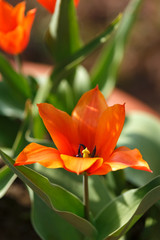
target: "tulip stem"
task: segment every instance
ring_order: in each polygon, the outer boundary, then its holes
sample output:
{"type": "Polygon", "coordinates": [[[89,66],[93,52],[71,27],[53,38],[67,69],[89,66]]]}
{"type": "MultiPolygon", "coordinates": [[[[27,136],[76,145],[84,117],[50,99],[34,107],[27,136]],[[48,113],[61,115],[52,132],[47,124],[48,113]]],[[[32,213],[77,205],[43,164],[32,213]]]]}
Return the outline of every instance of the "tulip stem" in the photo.
{"type": "Polygon", "coordinates": [[[83,176],[83,183],[84,193],[83,197],[84,211],[84,216],[86,220],[89,220],[89,198],[88,183],[88,177],[87,173],[84,173],[83,176]]]}
{"type": "Polygon", "coordinates": [[[21,75],[22,71],[22,64],[20,55],[16,55],[14,56],[17,69],[18,73],[20,73],[21,75]]]}

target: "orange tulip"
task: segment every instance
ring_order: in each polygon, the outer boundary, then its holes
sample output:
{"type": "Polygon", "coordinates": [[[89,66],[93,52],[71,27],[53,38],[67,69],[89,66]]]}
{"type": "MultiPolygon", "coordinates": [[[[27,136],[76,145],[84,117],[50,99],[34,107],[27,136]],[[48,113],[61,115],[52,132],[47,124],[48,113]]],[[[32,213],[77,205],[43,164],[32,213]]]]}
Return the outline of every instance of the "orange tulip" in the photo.
{"type": "Polygon", "coordinates": [[[57,149],[47,147],[34,143],[29,144],[19,155],[15,163],[15,166],[35,163],[39,163],[48,168],[63,168],[73,173],[81,174],[85,172],[89,175],[104,175],[111,171],[122,169],[129,167],[137,169],[151,172],[147,162],[143,160],[141,154],[137,149],[131,150],[126,147],[120,147],[115,149],[118,139],[122,130],[125,118],[125,106],[118,104],[109,107],[106,102],[104,97],[97,87],[94,89],[89,91],[83,95],[74,109],[71,116],[64,112],[57,109],[50,104],[44,103],[38,104],[39,109],[39,113],[57,148],[57,149]]]}
{"type": "MultiPolygon", "coordinates": [[[[36,0],[51,13],[53,13],[55,9],[56,4],[56,0],[36,0]]],[[[75,6],[77,6],[79,2],[79,0],[74,0],[75,6]]]]}
{"type": "Polygon", "coordinates": [[[22,2],[18,4],[14,7],[5,1],[4,0],[0,0],[0,48],[6,52],[15,55],[21,53],[26,47],[27,46],[29,41],[31,28],[35,17],[35,14],[36,10],[34,9],[30,10],[27,14],[27,16],[24,15],[25,9],[25,2],[22,2]]]}

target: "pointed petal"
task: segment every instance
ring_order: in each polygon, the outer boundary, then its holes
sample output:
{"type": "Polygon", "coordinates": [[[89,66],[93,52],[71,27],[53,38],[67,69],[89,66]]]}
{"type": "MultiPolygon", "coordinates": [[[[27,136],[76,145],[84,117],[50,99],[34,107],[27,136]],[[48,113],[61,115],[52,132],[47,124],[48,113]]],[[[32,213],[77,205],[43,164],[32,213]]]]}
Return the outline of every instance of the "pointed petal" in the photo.
{"type": "Polygon", "coordinates": [[[92,90],[89,91],[82,96],[76,106],[72,113],[72,118],[77,122],[78,126],[78,130],[80,139],[80,143],[84,144],[90,151],[91,152],[93,151],[95,139],[95,133],[98,122],[102,114],[106,109],[107,108],[107,104],[105,99],[101,92],[99,91],[98,87],[97,87],[92,90]]]}
{"type": "Polygon", "coordinates": [[[66,113],[57,109],[53,106],[51,104],[43,103],[42,104],[38,104],[39,109],[39,113],[43,121],[55,144],[60,152],[60,153],[70,155],[76,155],[78,150],[79,143],[78,142],[77,128],[75,123],[70,116],[66,113]]]}
{"type": "Polygon", "coordinates": [[[35,15],[35,9],[30,10],[27,15],[26,18],[24,14],[25,10],[25,2],[22,2],[13,7],[9,4],[4,1],[3,1],[1,2],[0,3],[0,48],[1,48],[6,52],[10,54],[18,54],[24,50],[28,44],[30,36],[30,33],[33,22],[35,15]],[[7,23],[6,21],[7,18],[7,23]]]}
{"type": "Polygon", "coordinates": [[[120,147],[116,149],[107,161],[106,163],[109,164],[112,169],[112,171],[117,171],[115,170],[123,169],[128,167],[135,168],[135,169],[147,171],[152,172],[149,167],[148,163],[144,160],[143,160],[142,156],[139,151],[140,150],[136,149],[130,150],[129,148],[125,147],[120,147]]]}
{"type": "Polygon", "coordinates": [[[13,21],[12,16],[13,6],[11,5],[7,2],[1,0],[0,3],[0,32],[3,31],[1,32],[6,32],[15,27],[16,25],[15,21],[13,21]],[[7,20],[7,25],[6,22],[6,18],[7,20]]]}
{"type": "Polygon", "coordinates": [[[96,163],[97,165],[98,166],[102,164],[103,160],[102,158],[86,158],[74,157],[66,155],[61,154],[60,156],[63,161],[64,165],[64,167],[65,169],[78,174],[83,173],[84,171],[88,172],[87,171],[90,167],[96,163]]]}
{"type": "Polygon", "coordinates": [[[75,6],[77,7],[79,3],[80,0],[74,0],[75,6]]]}
{"type": "Polygon", "coordinates": [[[35,143],[32,143],[30,144],[24,148],[24,149],[18,156],[14,165],[16,166],[25,165],[29,164],[38,163],[48,168],[63,168],[63,164],[60,158],[60,154],[59,154],[58,150],[57,150],[53,148],[43,146],[35,143]]]}
{"type": "Polygon", "coordinates": [[[51,13],[53,13],[55,8],[56,2],[56,0],[36,0],[44,7],[51,13]]]}
{"type": "Polygon", "coordinates": [[[108,158],[111,154],[113,151],[115,147],[123,127],[125,119],[125,106],[123,105],[118,104],[111,107],[108,107],[102,115],[99,121],[96,134],[95,143],[97,151],[96,152],[97,155],[103,157],[104,159],[108,159],[108,158]]]}
{"type": "Polygon", "coordinates": [[[90,175],[105,175],[111,171],[112,171],[111,167],[107,164],[105,163],[103,164],[101,164],[103,165],[91,172],[89,171],[88,170],[89,174],[90,175]]]}
{"type": "Polygon", "coordinates": [[[21,2],[14,7],[12,13],[12,22],[14,18],[16,21],[16,25],[22,24],[23,20],[25,16],[24,14],[25,12],[26,4],[23,0],[23,2],[21,2]]]}
{"type": "MultiPolygon", "coordinates": [[[[54,13],[55,8],[56,4],[56,0],[37,0],[40,4],[48,10],[51,14],[54,13]]],[[[74,0],[75,6],[77,6],[79,2],[79,0],[74,0]]]]}

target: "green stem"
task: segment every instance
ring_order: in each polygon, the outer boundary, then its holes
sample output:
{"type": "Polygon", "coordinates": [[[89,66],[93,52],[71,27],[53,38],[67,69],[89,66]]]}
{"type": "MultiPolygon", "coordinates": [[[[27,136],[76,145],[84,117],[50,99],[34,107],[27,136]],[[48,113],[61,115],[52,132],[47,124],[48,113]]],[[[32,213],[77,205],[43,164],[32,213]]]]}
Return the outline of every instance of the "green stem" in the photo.
{"type": "Polygon", "coordinates": [[[83,178],[83,185],[84,193],[83,197],[84,196],[83,200],[84,208],[84,215],[86,220],[89,220],[89,198],[88,183],[88,177],[87,173],[84,173],[83,178]]]}
{"type": "Polygon", "coordinates": [[[15,55],[14,57],[16,66],[17,68],[18,73],[21,74],[22,72],[22,64],[20,55],[15,55]]]}

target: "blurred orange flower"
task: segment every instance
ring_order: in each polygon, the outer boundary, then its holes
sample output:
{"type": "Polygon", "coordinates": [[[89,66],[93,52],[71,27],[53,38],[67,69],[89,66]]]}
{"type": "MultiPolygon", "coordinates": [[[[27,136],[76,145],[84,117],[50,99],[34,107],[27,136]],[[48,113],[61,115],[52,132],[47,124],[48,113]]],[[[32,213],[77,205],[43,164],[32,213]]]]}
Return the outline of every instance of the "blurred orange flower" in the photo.
{"type": "Polygon", "coordinates": [[[15,55],[21,53],[27,46],[29,41],[30,35],[30,33],[35,16],[36,9],[33,9],[29,11],[28,12],[26,16],[24,15],[25,9],[25,2],[22,2],[18,4],[14,7],[5,1],[4,0],[0,0],[0,48],[6,52],[15,55]]]}
{"type": "MultiPolygon", "coordinates": [[[[53,13],[55,9],[56,3],[57,0],[36,0],[51,13],[53,13]]],[[[77,6],[79,2],[79,0],[74,0],[75,6],[77,6]]]]}
{"type": "Polygon", "coordinates": [[[48,168],[63,168],[71,172],[79,174],[86,172],[89,175],[104,175],[111,171],[122,169],[129,167],[137,169],[151,172],[147,162],[143,160],[141,155],[138,149],[131,150],[125,146],[115,149],[118,139],[122,130],[125,118],[125,106],[118,104],[109,107],[106,102],[104,97],[97,87],[89,91],[82,96],[74,109],[71,116],[64,112],[57,109],[50,104],[44,103],[38,104],[39,109],[39,113],[57,148],[58,149],[47,147],[34,143],[29,144],[19,155],[15,164],[15,166],[35,163],[39,163],[48,168]]]}

